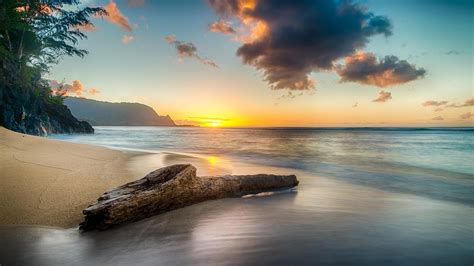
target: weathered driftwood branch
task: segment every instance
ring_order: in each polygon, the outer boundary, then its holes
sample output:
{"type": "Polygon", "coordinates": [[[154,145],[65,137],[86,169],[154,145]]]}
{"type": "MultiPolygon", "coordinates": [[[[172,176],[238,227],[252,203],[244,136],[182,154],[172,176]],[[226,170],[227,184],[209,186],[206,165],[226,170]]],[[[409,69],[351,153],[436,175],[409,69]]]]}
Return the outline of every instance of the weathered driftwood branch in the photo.
{"type": "Polygon", "coordinates": [[[161,213],[208,200],[252,194],[260,192],[297,186],[298,181],[295,175],[269,175],[265,174],[249,175],[235,175],[200,177],[196,177],[196,168],[188,164],[181,164],[162,168],[152,172],[143,178],[126,184],[104,193],[95,204],[91,205],[84,210],[85,220],[80,225],[81,229],[87,230],[96,229],[102,230],[114,225],[135,221],[161,213]]]}

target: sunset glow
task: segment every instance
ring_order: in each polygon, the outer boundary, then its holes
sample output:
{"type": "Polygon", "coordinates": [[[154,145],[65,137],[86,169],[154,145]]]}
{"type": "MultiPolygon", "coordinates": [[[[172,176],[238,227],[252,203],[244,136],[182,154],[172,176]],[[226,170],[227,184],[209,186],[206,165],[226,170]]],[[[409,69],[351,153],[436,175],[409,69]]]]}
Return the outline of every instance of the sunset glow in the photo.
{"type": "Polygon", "coordinates": [[[0,244],[0,265],[386,265],[473,265],[474,151],[474,0],[76,0],[72,1],[0,0],[0,176],[0,244]]]}
{"type": "MultiPolygon", "coordinates": [[[[103,3],[111,15],[106,20],[94,19],[95,30],[86,32],[88,39],[80,43],[91,55],[84,58],[67,58],[51,70],[50,79],[73,85],[74,80],[83,86],[83,90],[77,90],[78,96],[113,102],[139,102],[153,107],[159,115],[168,115],[179,123],[206,127],[289,126],[465,126],[473,125],[472,106],[437,108],[422,106],[427,101],[464,102],[472,97],[472,45],[471,30],[471,14],[461,6],[453,6],[457,11],[440,21],[438,14],[445,7],[433,5],[433,12],[420,14],[424,7],[420,4],[413,4],[409,10],[399,2],[367,1],[367,9],[374,14],[387,16],[387,20],[375,21],[377,29],[361,29],[363,36],[344,36],[347,41],[335,41],[344,30],[332,25],[325,36],[315,37],[318,33],[312,27],[304,28],[294,10],[274,9],[275,15],[251,16],[259,2],[241,0],[238,9],[219,7],[192,1],[183,6],[147,1],[142,5],[131,6],[121,2],[109,1],[103,3]],[[303,30],[291,38],[279,39],[279,32],[299,27],[303,30]],[[317,38],[309,42],[300,42],[306,38],[317,38]],[[345,43],[353,43],[354,47],[343,47],[345,43]],[[174,37],[171,43],[164,38],[174,37]]],[[[339,24],[350,23],[342,16],[339,24]]],[[[362,26],[370,27],[367,20],[362,26]]],[[[333,22],[320,21],[320,25],[333,22]]]]}

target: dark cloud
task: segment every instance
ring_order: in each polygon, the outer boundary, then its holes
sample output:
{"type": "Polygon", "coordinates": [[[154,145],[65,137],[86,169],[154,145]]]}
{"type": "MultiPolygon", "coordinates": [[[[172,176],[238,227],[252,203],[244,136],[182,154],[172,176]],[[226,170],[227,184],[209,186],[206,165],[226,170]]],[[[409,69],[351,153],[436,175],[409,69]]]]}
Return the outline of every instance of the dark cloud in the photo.
{"type": "Polygon", "coordinates": [[[410,64],[404,60],[400,60],[395,56],[386,56],[379,61],[374,53],[357,53],[356,54],[346,57],[344,65],[339,65],[335,67],[336,71],[341,78],[341,82],[346,82],[350,81],[380,87],[387,87],[399,84],[402,84],[424,77],[426,71],[422,68],[417,69],[415,65],[410,64]]]}
{"type": "Polygon", "coordinates": [[[347,1],[338,1],[282,0],[278,1],[262,0],[257,1],[231,0],[208,0],[211,7],[223,18],[237,18],[243,26],[248,27],[248,35],[241,39],[245,42],[237,51],[237,55],[241,57],[244,63],[251,65],[263,71],[264,78],[273,89],[308,90],[314,89],[316,83],[308,76],[312,71],[332,70],[334,61],[353,54],[358,50],[364,48],[370,37],[379,34],[386,36],[392,35],[392,24],[386,17],[374,15],[363,6],[347,1]]]}
{"type": "Polygon", "coordinates": [[[184,42],[177,40],[175,35],[169,35],[165,37],[166,41],[171,44],[175,47],[179,58],[181,59],[188,58],[194,58],[196,59],[203,64],[218,68],[218,65],[216,63],[209,59],[201,57],[198,53],[197,50],[196,46],[192,43],[186,42],[184,42]]]}
{"type": "Polygon", "coordinates": [[[355,102],[352,107],[354,108],[358,107],[358,102],[355,102]]]}
{"type": "Polygon", "coordinates": [[[373,102],[385,102],[391,99],[392,99],[391,94],[390,92],[381,91],[380,90],[379,95],[375,100],[374,98],[373,102]]]}
{"type": "Polygon", "coordinates": [[[441,121],[445,119],[441,116],[437,116],[433,118],[432,119],[432,120],[439,121],[441,121]]]}
{"type": "Polygon", "coordinates": [[[431,106],[435,106],[437,107],[445,105],[449,102],[447,101],[438,101],[428,100],[430,101],[425,101],[425,102],[421,104],[426,107],[431,106]]]}
{"type": "Polygon", "coordinates": [[[234,28],[227,22],[221,19],[221,20],[211,23],[208,26],[209,30],[213,32],[218,32],[226,34],[235,34],[236,32],[234,28]]]}

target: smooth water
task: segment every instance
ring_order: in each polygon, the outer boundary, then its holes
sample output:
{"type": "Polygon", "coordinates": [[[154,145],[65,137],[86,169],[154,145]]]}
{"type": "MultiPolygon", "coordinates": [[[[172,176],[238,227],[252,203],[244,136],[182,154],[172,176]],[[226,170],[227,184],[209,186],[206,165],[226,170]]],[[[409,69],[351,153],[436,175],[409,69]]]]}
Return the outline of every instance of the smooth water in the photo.
{"type": "Polygon", "coordinates": [[[198,168],[198,174],[235,173],[295,173],[300,181],[299,186],[295,189],[276,194],[208,201],[103,232],[80,233],[77,229],[63,229],[34,226],[0,226],[0,264],[49,265],[259,265],[345,265],[473,265],[474,258],[474,131],[469,129],[237,129],[131,127],[97,127],[95,135],[65,135],[51,136],[59,139],[123,149],[150,152],[133,158],[129,166],[144,173],[162,165],[190,162],[198,168]]]}
{"type": "Polygon", "coordinates": [[[275,128],[253,129],[201,128],[145,127],[96,127],[95,135],[57,135],[52,137],[65,140],[122,149],[127,149],[154,152],[161,152],[165,151],[191,153],[265,165],[305,170],[314,174],[338,178],[348,182],[399,192],[411,193],[433,198],[474,204],[474,128],[423,129],[383,128],[354,128],[350,129],[312,128],[275,128]]]}

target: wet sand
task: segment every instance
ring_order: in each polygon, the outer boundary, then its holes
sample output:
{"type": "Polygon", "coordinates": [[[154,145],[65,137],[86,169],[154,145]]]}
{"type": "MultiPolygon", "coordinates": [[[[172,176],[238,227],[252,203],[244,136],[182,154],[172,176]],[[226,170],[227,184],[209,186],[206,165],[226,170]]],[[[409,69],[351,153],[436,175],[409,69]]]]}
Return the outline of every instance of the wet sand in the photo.
{"type": "MultiPolygon", "coordinates": [[[[0,257],[5,264],[36,265],[244,265],[312,265],[316,264],[333,265],[466,265],[474,260],[472,244],[473,238],[472,226],[469,222],[472,218],[472,208],[465,205],[428,199],[412,195],[393,193],[350,184],[312,175],[301,171],[295,171],[301,182],[298,188],[282,193],[242,198],[231,198],[204,202],[104,231],[81,232],[76,229],[66,229],[38,226],[0,226],[0,257]]],[[[242,171],[270,171],[283,172],[288,170],[232,163],[242,171]]],[[[166,154],[148,157],[152,164],[170,160],[166,154]]],[[[185,157],[172,156],[172,162],[190,159],[185,157]]],[[[201,172],[209,171],[201,168],[201,172]]]]}
{"type": "Polygon", "coordinates": [[[249,174],[256,173],[254,169],[234,166],[223,158],[188,154],[160,153],[153,154],[127,151],[114,150],[102,147],[74,143],[21,134],[0,127],[0,196],[0,225],[36,225],[66,228],[72,228],[78,225],[83,219],[82,210],[94,202],[104,192],[112,188],[142,177],[152,171],[164,166],[179,163],[190,163],[197,167],[199,175],[249,174]]]}
{"type": "Polygon", "coordinates": [[[12,133],[1,129],[2,163],[0,246],[0,264],[39,265],[133,265],[312,265],[316,264],[335,265],[469,265],[474,259],[472,220],[474,212],[470,205],[432,199],[404,193],[396,193],[342,181],[301,170],[245,163],[221,156],[194,154],[161,153],[132,155],[104,148],[62,142],[12,133]],[[101,232],[81,232],[73,226],[82,219],[81,209],[109,188],[140,177],[154,169],[176,163],[191,163],[197,167],[199,175],[271,173],[280,174],[296,174],[300,182],[298,188],[281,193],[257,195],[243,198],[231,198],[200,203],[101,232]],[[44,225],[70,227],[69,229],[44,225]],[[19,212],[14,214],[13,205],[19,212]],[[4,213],[12,216],[5,219],[4,213]],[[60,223],[51,218],[58,218],[60,223]]]}

